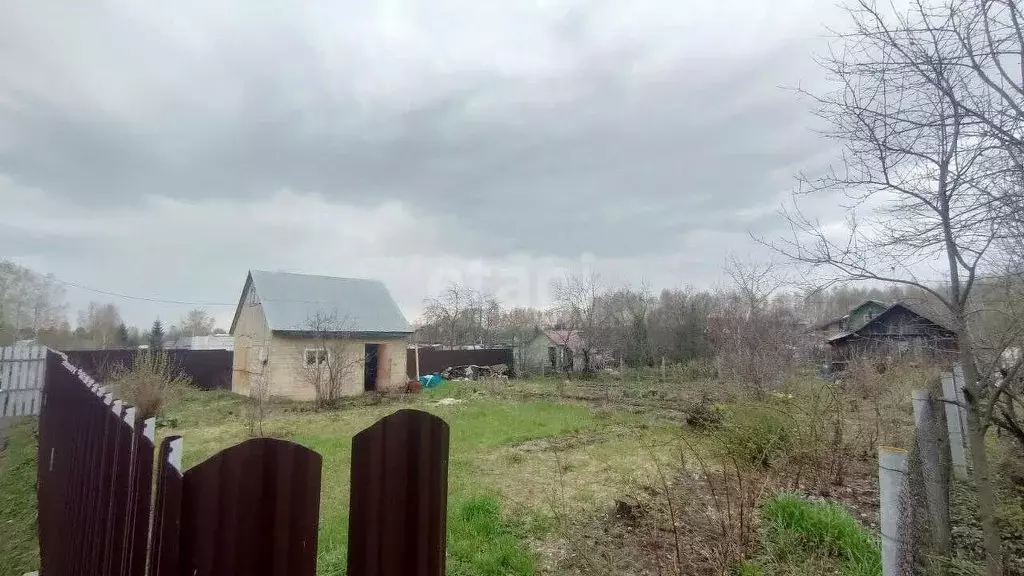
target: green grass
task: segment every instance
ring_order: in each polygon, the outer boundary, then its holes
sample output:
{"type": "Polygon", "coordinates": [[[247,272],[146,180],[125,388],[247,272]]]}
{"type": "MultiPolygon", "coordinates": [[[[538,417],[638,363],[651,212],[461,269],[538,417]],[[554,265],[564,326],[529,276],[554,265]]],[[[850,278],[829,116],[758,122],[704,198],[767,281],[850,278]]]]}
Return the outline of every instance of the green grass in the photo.
{"type": "Polygon", "coordinates": [[[453,576],[531,576],[536,570],[536,555],[526,547],[521,526],[502,517],[498,498],[491,496],[477,496],[457,505],[449,514],[449,521],[447,557],[447,573],[453,576]]]}
{"type": "Polygon", "coordinates": [[[746,564],[740,570],[741,574],[753,575],[758,574],[771,575],[837,572],[845,576],[877,576],[881,574],[881,559],[878,545],[874,537],[868,532],[838,503],[812,501],[800,495],[781,493],[762,503],[760,507],[762,523],[762,543],[765,550],[764,556],[746,564]]]}
{"type": "MultiPolygon", "coordinates": [[[[533,550],[534,543],[548,536],[556,493],[580,507],[604,508],[623,489],[625,478],[651,465],[649,454],[639,446],[665,444],[679,428],[652,416],[610,411],[593,412],[583,405],[550,401],[521,402],[477,393],[474,382],[449,382],[439,388],[375,404],[365,397],[349,400],[340,410],[312,412],[307,404],[273,400],[263,426],[266,436],[285,438],[318,451],[323,458],[318,556],[319,575],[342,575],[346,572],[351,444],[352,437],[386,415],[403,408],[417,408],[441,416],[450,426],[447,562],[449,575],[527,575],[537,572],[540,560],[533,550]],[[449,397],[460,399],[460,403],[439,406],[437,400],[449,397]]],[[[4,531],[0,543],[0,576],[18,576],[38,567],[34,511],[35,440],[31,427],[19,425],[8,431],[11,443],[0,458],[0,525],[4,531]]],[[[244,415],[247,399],[229,393],[183,390],[168,402],[165,413],[158,419],[157,440],[173,434],[184,437],[183,465],[191,468],[218,451],[248,438],[244,415]]]]}
{"type": "Polygon", "coordinates": [[[21,418],[4,432],[4,445],[0,451],[0,576],[18,576],[38,569],[37,520],[35,503],[36,469],[36,421],[32,418],[21,418]]]}

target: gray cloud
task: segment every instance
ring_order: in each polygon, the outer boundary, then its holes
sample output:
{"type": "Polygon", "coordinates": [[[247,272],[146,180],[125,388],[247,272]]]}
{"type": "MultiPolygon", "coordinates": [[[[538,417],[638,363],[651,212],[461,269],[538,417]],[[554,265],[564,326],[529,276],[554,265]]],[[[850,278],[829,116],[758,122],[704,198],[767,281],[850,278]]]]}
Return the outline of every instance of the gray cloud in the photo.
{"type": "MultiPolygon", "coordinates": [[[[145,209],[153,196],[187,201],[264,202],[287,190],[316,195],[325,203],[367,208],[395,201],[426,225],[446,230],[430,243],[408,242],[389,246],[390,256],[437,256],[498,259],[513,253],[568,259],[587,253],[621,262],[693,249],[694,237],[743,237],[746,230],[771,231],[780,224],[770,209],[792,185],[791,172],[820,159],[821,142],[807,131],[807,106],[778,86],[817,80],[810,56],[822,15],[814,1],[794,0],[773,12],[759,2],[739,0],[697,8],[655,1],[629,9],[611,2],[493,6],[448,0],[431,9],[419,4],[335,3],[298,7],[268,4],[181,5],[171,15],[108,2],[74,10],[51,29],[45,4],[0,0],[0,11],[8,15],[0,25],[0,173],[21,190],[38,190],[81,211],[145,209]]],[[[52,241],[53,253],[102,245],[109,240],[84,237],[52,241]]],[[[6,250],[15,251],[48,233],[23,229],[16,240],[0,234],[6,250]]]]}

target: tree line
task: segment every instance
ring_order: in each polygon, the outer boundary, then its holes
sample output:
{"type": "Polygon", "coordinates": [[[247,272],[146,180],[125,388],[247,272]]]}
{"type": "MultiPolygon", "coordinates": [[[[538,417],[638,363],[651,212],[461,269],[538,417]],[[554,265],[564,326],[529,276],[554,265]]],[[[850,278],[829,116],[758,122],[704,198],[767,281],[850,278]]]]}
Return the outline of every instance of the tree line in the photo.
{"type": "MultiPolygon", "coordinates": [[[[425,300],[423,312],[416,326],[416,342],[446,346],[485,345],[524,345],[540,335],[542,330],[571,331],[582,339],[586,348],[623,362],[630,367],[655,366],[662,362],[678,363],[719,357],[727,346],[725,334],[764,332],[758,336],[758,349],[780,342],[792,345],[793,339],[779,336],[806,332],[819,323],[842,316],[868,299],[886,302],[909,302],[924,310],[939,310],[929,293],[916,287],[896,284],[870,286],[839,283],[824,289],[795,287],[777,265],[739,262],[732,259],[725,264],[728,280],[720,289],[675,288],[653,291],[649,286],[610,285],[597,274],[570,274],[552,284],[552,303],[545,308],[506,306],[494,296],[454,282],[425,300]]],[[[753,343],[745,343],[746,349],[755,347],[753,343]]]]}
{"type": "Polygon", "coordinates": [[[115,303],[90,302],[85,309],[77,311],[77,320],[73,328],[68,316],[69,310],[63,285],[50,275],[43,275],[6,260],[0,260],[0,346],[9,345],[20,340],[31,340],[56,349],[101,349],[135,347],[145,344],[155,349],[186,336],[206,336],[226,333],[223,329],[216,329],[214,317],[201,308],[193,309],[167,328],[159,318],[146,328],[127,325],[115,303]]]}

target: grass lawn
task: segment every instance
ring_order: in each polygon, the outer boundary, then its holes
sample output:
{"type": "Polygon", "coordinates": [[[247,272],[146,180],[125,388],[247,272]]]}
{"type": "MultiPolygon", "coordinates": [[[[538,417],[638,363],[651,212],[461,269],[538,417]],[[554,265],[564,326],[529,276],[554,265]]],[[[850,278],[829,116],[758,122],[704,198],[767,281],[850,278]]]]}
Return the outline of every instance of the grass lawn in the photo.
{"type": "Polygon", "coordinates": [[[38,550],[36,536],[35,486],[36,482],[36,444],[34,419],[20,419],[4,432],[3,446],[0,446],[0,575],[20,576],[29,571],[38,569],[38,550]]]}
{"type": "MultiPolygon", "coordinates": [[[[443,387],[373,405],[362,399],[334,412],[311,412],[305,404],[274,403],[264,423],[264,435],[292,440],[319,452],[323,457],[318,573],[326,576],[346,573],[351,437],[397,409],[413,407],[444,417],[450,426],[448,541],[448,573],[454,575],[534,575],[540,559],[534,551],[548,533],[556,507],[563,498],[577,507],[608,508],[628,477],[644,470],[651,463],[650,451],[666,444],[681,428],[656,416],[614,411],[594,411],[584,405],[544,400],[523,401],[473,393],[473,383],[446,383],[443,387]],[[462,402],[438,406],[436,399],[453,396],[462,402]]],[[[0,524],[4,531],[0,541],[0,576],[17,576],[36,567],[34,508],[35,443],[30,421],[9,430],[10,444],[0,457],[0,524]]],[[[188,391],[173,399],[159,423],[158,438],[174,434],[184,436],[184,466],[191,467],[219,450],[248,438],[243,415],[244,399],[228,393],[188,391]]]]}

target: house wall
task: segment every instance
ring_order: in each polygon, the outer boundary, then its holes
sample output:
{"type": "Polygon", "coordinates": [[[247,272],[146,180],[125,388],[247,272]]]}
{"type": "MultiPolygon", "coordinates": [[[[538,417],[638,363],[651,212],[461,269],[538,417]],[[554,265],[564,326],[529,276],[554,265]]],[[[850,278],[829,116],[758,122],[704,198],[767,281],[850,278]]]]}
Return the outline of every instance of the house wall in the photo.
{"type": "Polygon", "coordinates": [[[545,335],[540,334],[526,345],[522,353],[522,366],[518,368],[528,373],[540,373],[544,371],[550,371],[550,367],[548,347],[553,345],[545,335]]]}
{"type": "Polygon", "coordinates": [[[866,323],[886,310],[887,306],[874,302],[867,302],[851,311],[846,320],[844,329],[848,331],[854,331],[864,326],[866,323]]]}
{"type": "Polygon", "coordinates": [[[270,341],[270,331],[266,322],[264,310],[251,283],[246,288],[246,292],[234,331],[234,348],[231,391],[237,394],[249,395],[251,386],[263,376],[266,367],[261,364],[261,350],[268,350],[270,341]]]}
{"type": "Polygon", "coordinates": [[[840,341],[833,346],[832,354],[833,362],[844,363],[857,358],[866,358],[893,361],[918,361],[941,362],[954,360],[958,348],[955,335],[946,329],[906,309],[899,308],[889,312],[884,318],[873,324],[863,328],[859,336],[840,341]]]}
{"type": "Polygon", "coordinates": [[[575,354],[570,358],[571,353],[564,345],[553,343],[547,336],[542,334],[532,340],[526,348],[524,354],[524,363],[529,373],[551,372],[553,370],[565,370],[571,360],[572,364],[572,371],[578,372],[583,370],[585,365],[583,354],[575,354]],[[548,349],[553,346],[556,350],[556,367],[552,367],[548,349]]]}
{"type": "Polygon", "coordinates": [[[403,390],[406,382],[406,338],[364,339],[341,338],[328,341],[325,347],[321,339],[303,338],[275,334],[270,342],[267,371],[268,390],[271,395],[300,400],[313,400],[316,394],[305,363],[305,350],[326,347],[332,354],[341,356],[340,365],[343,375],[342,394],[348,396],[364,394],[364,360],[365,344],[372,343],[380,345],[381,363],[378,367],[377,390],[403,390]]]}

